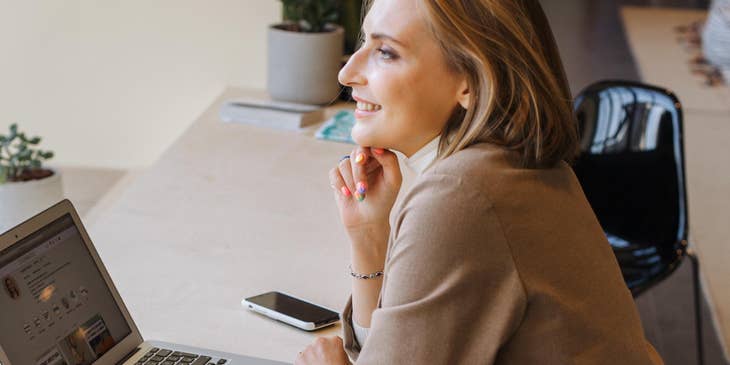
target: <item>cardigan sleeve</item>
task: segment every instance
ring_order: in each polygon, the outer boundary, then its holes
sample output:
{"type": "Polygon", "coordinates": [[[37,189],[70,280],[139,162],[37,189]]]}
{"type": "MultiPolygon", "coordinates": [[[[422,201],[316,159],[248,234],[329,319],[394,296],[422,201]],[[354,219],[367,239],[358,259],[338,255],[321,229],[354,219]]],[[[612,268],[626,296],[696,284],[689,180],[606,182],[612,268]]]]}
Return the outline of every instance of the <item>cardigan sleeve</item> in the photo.
{"type": "Polygon", "coordinates": [[[357,359],[362,347],[355,333],[352,316],[352,296],[350,296],[345,307],[341,313],[341,317],[343,333],[343,342],[346,352],[351,359],[357,359]]]}
{"type": "Polygon", "coordinates": [[[359,342],[357,343],[362,343],[364,344],[367,338],[369,330],[369,328],[363,327],[359,325],[355,322],[353,321],[352,323],[355,336],[355,339],[359,342]]]}
{"type": "Polygon", "coordinates": [[[352,320],[352,297],[350,296],[345,308],[341,314],[343,333],[343,341],[346,352],[351,359],[356,359],[368,335],[369,328],[360,327],[360,326],[352,320]]]}
{"type": "MultiPolygon", "coordinates": [[[[518,327],[526,306],[526,296],[508,246],[492,206],[480,191],[459,177],[450,175],[427,174],[422,176],[408,193],[394,222],[395,230],[389,250],[379,309],[374,310],[366,346],[357,343],[351,325],[346,325],[346,345],[349,355],[359,364],[394,364],[417,363],[422,364],[493,363],[499,349],[518,327]]],[[[351,317],[343,317],[343,322],[350,324],[351,317]]]]}

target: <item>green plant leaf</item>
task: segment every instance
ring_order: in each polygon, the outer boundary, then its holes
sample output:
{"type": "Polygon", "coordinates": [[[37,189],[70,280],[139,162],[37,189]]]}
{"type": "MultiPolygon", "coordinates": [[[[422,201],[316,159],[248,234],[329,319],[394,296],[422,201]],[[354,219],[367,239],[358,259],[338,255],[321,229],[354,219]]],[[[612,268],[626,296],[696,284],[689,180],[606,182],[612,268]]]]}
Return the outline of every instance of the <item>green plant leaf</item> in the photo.
{"type": "Polygon", "coordinates": [[[20,152],[19,152],[17,156],[19,161],[27,161],[31,159],[31,156],[33,151],[31,150],[27,150],[27,149],[20,152]]]}
{"type": "Polygon", "coordinates": [[[0,184],[4,184],[7,180],[7,170],[4,166],[0,166],[0,184]]]}
{"type": "Polygon", "coordinates": [[[16,122],[10,126],[10,135],[6,136],[2,136],[0,147],[0,159],[3,163],[4,173],[6,181],[13,181],[28,168],[40,168],[43,160],[52,158],[54,156],[53,152],[34,149],[28,146],[38,145],[41,141],[41,137],[37,136],[30,138],[23,132],[19,132],[16,122]],[[19,141],[15,143],[16,137],[19,141]]]}
{"type": "Polygon", "coordinates": [[[324,31],[326,23],[335,22],[339,19],[340,8],[338,0],[281,0],[283,5],[283,11],[282,16],[284,21],[290,21],[299,25],[301,30],[305,32],[319,32],[324,31]]]}

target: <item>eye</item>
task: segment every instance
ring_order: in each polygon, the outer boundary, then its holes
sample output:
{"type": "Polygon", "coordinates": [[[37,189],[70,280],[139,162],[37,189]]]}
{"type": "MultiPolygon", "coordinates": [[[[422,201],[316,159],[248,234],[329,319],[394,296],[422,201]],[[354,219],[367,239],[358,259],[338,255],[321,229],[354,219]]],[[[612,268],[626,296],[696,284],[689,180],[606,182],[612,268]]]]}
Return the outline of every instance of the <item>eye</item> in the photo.
{"type": "Polygon", "coordinates": [[[388,60],[394,60],[398,58],[398,56],[393,52],[383,48],[377,48],[376,50],[380,55],[381,59],[388,60]]]}

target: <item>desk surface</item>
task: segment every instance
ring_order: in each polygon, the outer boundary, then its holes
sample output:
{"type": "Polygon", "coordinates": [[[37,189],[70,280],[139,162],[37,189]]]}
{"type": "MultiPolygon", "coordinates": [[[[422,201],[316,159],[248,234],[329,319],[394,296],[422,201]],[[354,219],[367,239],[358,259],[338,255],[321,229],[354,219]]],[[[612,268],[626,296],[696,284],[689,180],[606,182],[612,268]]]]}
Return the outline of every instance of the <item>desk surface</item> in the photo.
{"type": "Polygon", "coordinates": [[[145,339],[154,339],[291,362],[298,352],[320,335],[340,335],[340,325],[314,333],[307,333],[242,309],[241,298],[271,290],[285,291],[337,310],[343,308],[351,289],[347,269],[349,245],[339,220],[328,178],[328,170],[336,164],[340,156],[351,151],[353,145],[316,140],[313,136],[316,127],[298,133],[219,121],[218,111],[222,101],[242,94],[241,90],[229,89],[167,150],[156,164],[138,176],[88,227],[92,239],[145,339]]]}

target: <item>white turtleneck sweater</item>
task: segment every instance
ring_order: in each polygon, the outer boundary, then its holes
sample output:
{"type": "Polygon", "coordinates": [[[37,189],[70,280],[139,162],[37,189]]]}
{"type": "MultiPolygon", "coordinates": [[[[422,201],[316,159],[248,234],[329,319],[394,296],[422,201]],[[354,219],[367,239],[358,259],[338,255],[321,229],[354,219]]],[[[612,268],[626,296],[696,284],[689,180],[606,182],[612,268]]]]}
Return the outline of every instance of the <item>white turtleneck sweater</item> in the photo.
{"type": "Polygon", "coordinates": [[[438,136],[424,146],[409,158],[404,158],[404,162],[408,167],[419,175],[435,160],[438,151],[438,147],[440,138],[438,136]]]}
{"type": "MultiPolygon", "coordinates": [[[[440,137],[438,136],[424,146],[410,157],[404,157],[403,160],[406,166],[417,174],[419,175],[426,170],[435,159],[437,155],[440,137]]],[[[359,344],[364,344],[368,334],[369,328],[362,327],[353,321],[352,323],[355,336],[359,344]]]]}

